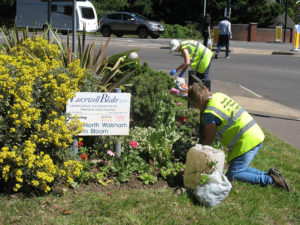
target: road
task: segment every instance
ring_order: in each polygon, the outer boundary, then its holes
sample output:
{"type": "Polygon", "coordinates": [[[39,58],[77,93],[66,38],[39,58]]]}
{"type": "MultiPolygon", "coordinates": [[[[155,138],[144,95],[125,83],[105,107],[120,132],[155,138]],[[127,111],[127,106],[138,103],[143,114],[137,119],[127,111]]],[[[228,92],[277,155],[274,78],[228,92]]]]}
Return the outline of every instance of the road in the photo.
{"type": "MultiPolygon", "coordinates": [[[[287,44],[253,43],[244,42],[244,43],[231,41],[233,50],[230,61],[222,57],[222,51],[220,54],[221,58],[212,61],[211,73],[211,79],[234,83],[242,85],[260,95],[264,97],[282,104],[296,109],[300,109],[300,89],[298,86],[300,83],[300,57],[292,55],[271,55],[272,51],[277,50],[289,50],[293,47],[287,44]]],[[[179,54],[169,54],[168,44],[168,40],[164,39],[153,40],[149,39],[144,40],[128,38],[112,39],[107,52],[109,55],[118,53],[129,49],[140,48],[138,52],[142,62],[147,62],[152,69],[157,70],[161,70],[167,72],[177,67],[183,60],[179,54]]]]}

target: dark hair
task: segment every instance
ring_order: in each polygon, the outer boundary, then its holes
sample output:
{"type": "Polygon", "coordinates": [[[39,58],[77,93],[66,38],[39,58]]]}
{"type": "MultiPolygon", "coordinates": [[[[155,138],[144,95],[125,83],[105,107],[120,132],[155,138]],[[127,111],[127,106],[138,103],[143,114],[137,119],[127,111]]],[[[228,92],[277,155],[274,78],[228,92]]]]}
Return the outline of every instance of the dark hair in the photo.
{"type": "Polygon", "coordinates": [[[205,14],[204,16],[204,20],[209,21],[210,21],[211,18],[209,14],[205,14]]]}

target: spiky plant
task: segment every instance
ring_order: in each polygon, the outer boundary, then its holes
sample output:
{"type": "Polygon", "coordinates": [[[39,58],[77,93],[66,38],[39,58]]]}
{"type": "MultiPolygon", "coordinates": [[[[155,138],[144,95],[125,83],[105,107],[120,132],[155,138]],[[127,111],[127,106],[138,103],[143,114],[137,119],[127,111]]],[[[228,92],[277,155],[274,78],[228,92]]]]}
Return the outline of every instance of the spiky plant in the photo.
{"type": "MultiPolygon", "coordinates": [[[[135,49],[127,51],[111,56],[106,56],[105,54],[111,39],[111,36],[106,40],[103,47],[99,48],[98,52],[96,52],[96,43],[95,41],[90,44],[86,44],[86,33],[85,28],[82,34],[82,36],[78,36],[78,52],[75,56],[70,45],[69,34],[67,37],[67,45],[65,46],[55,30],[48,24],[48,29],[43,32],[42,36],[46,39],[48,32],[51,32],[51,38],[49,41],[50,44],[55,43],[57,44],[60,50],[61,54],[61,59],[66,67],[75,60],[79,58],[81,67],[90,70],[96,74],[101,78],[98,87],[99,85],[98,91],[102,91],[109,92],[116,88],[125,83],[128,78],[136,71],[134,70],[124,73],[121,68],[127,67],[132,64],[135,64],[140,59],[130,60],[123,60],[126,56],[132,52],[140,50],[139,49],[135,49]],[[118,79],[113,79],[117,75],[118,79]]],[[[8,55],[12,48],[20,44],[29,37],[28,28],[22,29],[23,37],[20,36],[17,28],[15,24],[14,30],[5,32],[1,27],[0,29],[5,41],[5,46],[6,47],[2,46],[3,51],[5,51],[8,55]]],[[[31,36],[32,40],[38,34],[37,31],[31,36]]]]}

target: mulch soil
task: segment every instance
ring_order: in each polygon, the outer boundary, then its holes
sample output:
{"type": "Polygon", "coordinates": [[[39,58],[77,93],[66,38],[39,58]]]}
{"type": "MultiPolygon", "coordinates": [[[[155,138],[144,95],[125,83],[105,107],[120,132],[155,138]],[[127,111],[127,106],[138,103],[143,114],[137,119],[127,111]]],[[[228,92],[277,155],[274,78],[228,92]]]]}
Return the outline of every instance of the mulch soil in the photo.
{"type": "Polygon", "coordinates": [[[116,185],[114,182],[110,183],[105,186],[100,184],[94,183],[84,184],[80,184],[78,188],[75,189],[78,191],[86,191],[95,192],[108,191],[108,192],[116,190],[123,190],[142,189],[164,189],[169,188],[173,185],[170,186],[167,181],[160,179],[154,184],[148,184],[146,185],[135,176],[131,176],[130,180],[127,182],[121,183],[120,185],[116,185]]]}

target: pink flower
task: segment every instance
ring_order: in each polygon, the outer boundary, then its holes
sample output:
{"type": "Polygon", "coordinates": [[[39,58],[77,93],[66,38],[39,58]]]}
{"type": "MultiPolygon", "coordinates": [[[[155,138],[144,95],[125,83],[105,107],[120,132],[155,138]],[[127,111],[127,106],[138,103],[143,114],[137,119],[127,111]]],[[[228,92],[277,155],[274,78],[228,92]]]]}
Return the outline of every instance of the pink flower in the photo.
{"type": "Polygon", "coordinates": [[[181,116],[177,118],[180,120],[178,121],[184,122],[182,123],[186,122],[186,117],[181,116]]]}
{"type": "Polygon", "coordinates": [[[184,104],[182,102],[178,102],[177,105],[180,106],[184,104]]]}
{"type": "Polygon", "coordinates": [[[80,155],[82,160],[86,160],[87,159],[87,155],[86,154],[82,154],[80,155]]]}
{"type": "Polygon", "coordinates": [[[181,167],[180,172],[184,172],[184,169],[182,168],[181,167]]]}
{"type": "Polygon", "coordinates": [[[111,196],[111,192],[108,192],[107,195],[111,196]]]}
{"type": "Polygon", "coordinates": [[[108,149],[107,154],[113,157],[115,156],[115,153],[110,150],[109,151],[108,149]]]}
{"type": "Polygon", "coordinates": [[[175,88],[171,88],[170,91],[172,94],[178,95],[180,92],[181,91],[175,88]]]}
{"type": "Polygon", "coordinates": [[[134,140],[133,140],[128,144],[134,148],[136,148],[138,145],[138,143],[134,140]]]}

